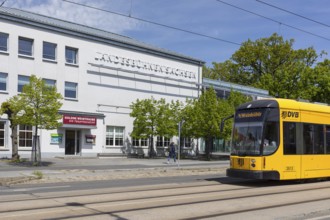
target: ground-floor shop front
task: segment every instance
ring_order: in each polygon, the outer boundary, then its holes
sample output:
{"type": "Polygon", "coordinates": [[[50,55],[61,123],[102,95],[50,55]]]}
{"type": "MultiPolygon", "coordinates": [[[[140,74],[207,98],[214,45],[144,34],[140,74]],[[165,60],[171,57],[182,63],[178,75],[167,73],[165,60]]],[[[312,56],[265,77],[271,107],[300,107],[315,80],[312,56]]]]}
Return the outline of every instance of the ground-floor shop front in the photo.
{"type": "MultiPolygon", "coordinates": [[[[158,137],[139,139],[132,138],[130,134],[132,130],[132,119],[127,115],[121,118],[113,114],[93,113],[66,111],[61,111],[62,119],[62,125],[56,130],[39,130],[38,132],[41,155],[42,158],[53,157],[86,157],[107,156],[132,156],[145,157],[150,156],[151,146],[153,146],[152,156],[162,157],[167,156],[168,148],[171,142],[179,143],[178,137],[167,138],[165,137],[158,137]]],[[[29,158],[31,154],[35,129],[31,126],[18,125],[17,129],[18,141],[18,151],[20,156],[24,158],[29,158]]],[[[5,119],[0,119],[0,158],[11,158],[12,150],[11,130],[9,120],[5,119]]],[[[180,140],[180,153],[185,156],[195,156],[199,153],[203,153],[205,146],[203,140],[181,137],[180,140]]],[[[215,143],[215,147],[211,149],[215,153],[228,153],[230,150],[221,143],[215,143]]]]}

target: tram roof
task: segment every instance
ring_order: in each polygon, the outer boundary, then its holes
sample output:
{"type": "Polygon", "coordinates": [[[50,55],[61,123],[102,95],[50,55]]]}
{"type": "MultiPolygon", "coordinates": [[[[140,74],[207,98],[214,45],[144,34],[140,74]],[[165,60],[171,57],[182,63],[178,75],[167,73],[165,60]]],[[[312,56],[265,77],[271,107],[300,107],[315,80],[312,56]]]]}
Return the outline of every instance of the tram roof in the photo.
{"type": "Polygon", "coordinates": [[[288,99],[276,99],[276,100],[279,104],[280,108],[284,108],[301,110],[305,110],[312,111],[329,113],[330,115],[330,106],[326,104],[320,103],[312,103],[307,101],[303,101],[288,99]]]}
{"type": "Polygon", "coordinates": [[[330,113],[330,106],[326,104],[320,103],[311,103],[311,102],[288,99],[274,98],[269,99],[267,98],[268,99],[263,99],[249,102],[243,104],[238,107],[238,109],[255,108],[263,108],[267,107],[276,108],[286,109],[301,110],[305,110],[309,111],[330,113]]]}

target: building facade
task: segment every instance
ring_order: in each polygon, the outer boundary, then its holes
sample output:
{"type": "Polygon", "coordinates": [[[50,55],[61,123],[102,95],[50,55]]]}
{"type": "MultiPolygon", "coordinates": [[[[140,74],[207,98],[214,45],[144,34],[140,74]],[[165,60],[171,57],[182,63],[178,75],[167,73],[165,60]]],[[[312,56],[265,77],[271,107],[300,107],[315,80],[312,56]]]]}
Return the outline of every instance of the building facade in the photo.
{"type": "MultiPolygon", "coordinates": [[[[129,117],[130,110],[129,105],[137,99],[142,99],[154,97],[155,99],[164,98],[168,101],[175,100],[184,101],[188,98],[197,98],[201,90],[203,61],[145,44],[127,37],[45,16],[11,8],[0,7],[0,103],[21,92],[24,85],[29,83],[29,76],[34,75],[45,80],[46,84],[56,87],[58,92],[62,94],[64,98],[62,107],[60,111],[63,125],[57,130],[40,130],[40,143],[42,156],[46,157],[70,155],[85,156],[94,156],[100,153],[126,153],[127,149],[134,151],[139,150],[146,151],[149,144],[147,140],[133,140],[130,136],[133,126],[133,118],[129,117]]],[[[11,156],[11,146],[9,122],[5,114],[0,117],[0,157],[11,156]]],[[[31,155],[33,131],[32,127],[20,125],[18,129],[19,135],[19,155],[31,155]]],[[[155,143],[160,147],[168,144],[169,140],[157,136],[155,143]]]]}

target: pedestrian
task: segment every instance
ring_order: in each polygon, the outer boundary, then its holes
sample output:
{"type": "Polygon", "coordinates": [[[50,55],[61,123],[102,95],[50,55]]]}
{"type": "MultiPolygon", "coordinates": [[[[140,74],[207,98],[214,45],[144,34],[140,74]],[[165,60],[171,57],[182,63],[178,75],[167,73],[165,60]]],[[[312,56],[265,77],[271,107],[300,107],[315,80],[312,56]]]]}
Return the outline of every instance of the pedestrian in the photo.
{"type": "Polygon", "coordinates": [[[167,163],[169,164],[170,162],[170,160],[173,156],[174,163],[176,163],[176,151],[174,143],[175,142],[171,142],[169,148],[169,152],[168,159],[167,163]]]}

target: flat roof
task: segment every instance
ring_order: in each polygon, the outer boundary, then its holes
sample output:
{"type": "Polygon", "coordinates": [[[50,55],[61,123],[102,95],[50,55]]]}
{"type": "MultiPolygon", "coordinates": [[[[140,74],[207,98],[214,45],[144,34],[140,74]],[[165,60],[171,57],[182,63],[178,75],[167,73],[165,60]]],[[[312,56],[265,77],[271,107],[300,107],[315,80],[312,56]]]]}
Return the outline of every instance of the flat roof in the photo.
{"type": "Polygon", "coordinates": [[[197,65],[202,66],[205,62],[201,60],[187,56],[168,50],[156,47],[136,40],[125,36],[113,33],[103,30],[62,20],[55,18],[22,10],[13,8],[0,7],[0,19],[7,20],[41,28],[46,29],[84,38],[90,39],[96,41],[100,41],[109,44],[142,52],[185,62],[190,63],[197,65]]]}

